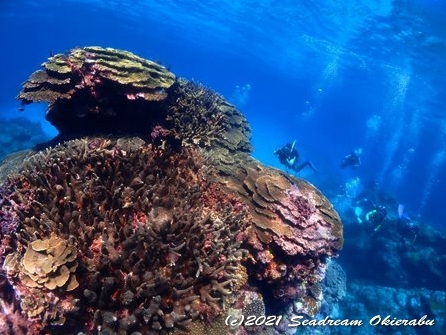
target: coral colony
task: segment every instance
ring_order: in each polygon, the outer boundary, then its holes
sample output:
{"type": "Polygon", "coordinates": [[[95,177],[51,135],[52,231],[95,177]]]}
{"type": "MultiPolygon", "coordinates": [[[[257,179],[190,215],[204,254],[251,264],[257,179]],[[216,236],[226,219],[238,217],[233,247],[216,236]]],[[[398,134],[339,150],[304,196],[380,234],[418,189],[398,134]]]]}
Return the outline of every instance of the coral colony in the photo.
{"type": "Polygon", "coordinates": [[[240,334],[257,333],[262,330],[224,323],[227,316],[278,314],[317,314],[323,298],[321,286],[328,260],[342,248],[342,226],[339,216],[325,197],[309,183],[264,165],[250,157],[250,129],[244,116],[219,95],[196,83],[176,77],[163,66],[123,51],[108,48],[86,47],[53,56],[25,82],[18,98],[24,105],[36,101],[49,102],[47,118],[60,132],[57,145],[20,156],[15,169],[0,186],[1,334],[240,334]]]}

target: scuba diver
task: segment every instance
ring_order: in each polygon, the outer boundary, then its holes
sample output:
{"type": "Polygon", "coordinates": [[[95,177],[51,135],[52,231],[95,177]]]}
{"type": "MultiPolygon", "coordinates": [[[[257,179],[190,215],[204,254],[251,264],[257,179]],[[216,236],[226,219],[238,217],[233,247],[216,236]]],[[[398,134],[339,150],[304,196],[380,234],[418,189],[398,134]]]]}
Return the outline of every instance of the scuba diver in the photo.
{"type": "Polygon", "coordinates": [[[372,232],[377,232],[381,227],[383,222],[387,215],[387,211],[385,207],[386,206],[379,205],[381,206],[374,206],[370,211],[366,213],[365,218],[368,223],[369,223],[369,227],[374,231],[372,232]]]}
{"type": "Polygon", "coordinates": [[[342,168],[344,168],[348,166],[355,168],[359,167],[361,165],[361,161],[360,157],[362,153],[362,148],[358,148],[356,149],[344,157],[344,158],[340,166],[342,168]]]}
{"type": "Polygon", "coordinates": [[[278,150],[274,151],[274,155],[276,155],[281,163],[286,167],[298,173],[303,169],[307,167],[311,168],[314,172],[318,172],[311,162],[312,161],[306,161],[299,165],[299,154],[295,146],[295,141],[292,143],[288,143],[284,146],[278,150]]]}
{"type": "Polygon", "coordinates": [[[417,223],[411,220],[411,219],[405,211],[405,206],[399,203],[398,208],[398,219],[397,221],[400,233],[403,237],[405,241],[411,243],[415,242],[416,239],[420,229],[417,223]]]}

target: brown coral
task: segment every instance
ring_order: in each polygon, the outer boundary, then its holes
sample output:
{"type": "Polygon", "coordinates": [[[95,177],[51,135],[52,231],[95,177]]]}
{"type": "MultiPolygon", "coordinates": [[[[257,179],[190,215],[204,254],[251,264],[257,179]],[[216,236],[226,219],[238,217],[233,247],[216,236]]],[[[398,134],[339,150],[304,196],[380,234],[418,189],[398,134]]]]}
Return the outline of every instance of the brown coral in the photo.
{"type": "Polygon", "coordinates": [[[172,88],[166,119],[166,124],[167,128],[172,130],[176,138],[180,139],[183,145],[189,145],[210,148],[224,148],[232,154],[239,152],[244,152],[249,153],[252,148],[249,142],[250,132],[249,126],[245,118],[233,106],[223,99],[220,95],[197,83],[185,80],[180,78],[172,88]]]}
{"type": "MultiPolygon", "coordinates": [[[[22,220],[13,235],[19,251],[7,255],[4,266],[17,292],[25,299],[33,299],[33,316],[44,314],[41,318],[53,324],[52,315],[60,316],[61,311],[68,308],[71,312],[61,316],[66,317],[79,308],[85,323],[98,323],[105,327],[113,328],[131,316],[135,320],[132,329],[166,330],[178,326],[186,326],[191,320],[200,319],[211,320],[223,313],[226,297],[232,294],[240,278],[238,267],[244,253],[240,246],[244,239],[243,228],[246,224],[246,208],[235,198],[227,197],[216,185],[206,181],[207,168],[199,153],[189,148],[178,152],[156,149],[137,138],[113,140],[89,138],[69,142],[31,157],[25,165],[30,168],[19,176],[9,178],[8,183],[20,184],[37,190],[32,203],[25,211],[18,211],[22,220]],[[57,288],[63,289],[61,296],[72,295],[81,301],[79,305],[61,306],[46,293],[57,288]],[[76,286],[73,282],[73,271],[82,278],[79,290],[71,291],[76,286]],[[112,313],[113,326],[105,323],[107,313],[112,313]],[[98,320],[93,312],[96,308],[103,316],[98,320]],[[79,267],[73,263],[77,254],[79,267]],[[78,253],[71,245],[77,245],[78,253]]],[[[15,199],[25,198],[27,193],[19,189],[15,199]]]]}
{"type": "Polygon", "coordinates": [[[17,259],[21,257],[19,253],[11,253],[6,256],[4,267],[10,274],[15,272],[20,276],[20,280],[27,286],[31,288],[45,288],[49,290],[53,290],[57,288],[62,288],[66,291],[71,291],[78,287],[78,283],[74,273],[77,267],[76,257],[77,253],[75,246],[70,245],[68,241],[59,237],[52,233],[50,238],[42,240],[38,239],[32,242],[27,246],[26,251],[20,261],[17,259]]]}

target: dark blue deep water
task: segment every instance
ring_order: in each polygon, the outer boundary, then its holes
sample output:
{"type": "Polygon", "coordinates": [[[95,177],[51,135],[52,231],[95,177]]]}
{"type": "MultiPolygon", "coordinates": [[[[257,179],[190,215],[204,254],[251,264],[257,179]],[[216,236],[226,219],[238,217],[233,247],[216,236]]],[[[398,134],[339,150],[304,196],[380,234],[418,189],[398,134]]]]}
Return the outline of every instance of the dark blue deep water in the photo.
{"type": "Polygon", "coordinates": [[[19,103],[15,98],[23,82],[53,53],[63,53],[74,47],[94,45],[128,50],[140,56],[161,62],[177,75],[196,80],[220,93],[246,115],[252,127],[253,156],[266,164],[282,168],[273,152],[286,143],[295,141],[303,161],[310,159],[319,172],[304,169],[299,175],[311,182],[330,198],[341,213],[351,213],[358,194],[371,183],[393,200],[385,203],[390,216],[397,217],[397,204],[404,204],[407,215],[418,224],[428,224],[442,231],[446,225],[446,2],[439,0],[280,0],[218,0],[201,1],[195,0],[58,0],[1,0],[0,5],[0,57],[1,69],[0,92],[0,118],[11,118],[21,116],[40,122],[48,137],[57,134],[44,119],[46,105],[31,104],[23,113],[18,110],[19,103]],[[339,167],[343,157],[356,148],[362,148],[362,165],[355,169],[339,167]]]}

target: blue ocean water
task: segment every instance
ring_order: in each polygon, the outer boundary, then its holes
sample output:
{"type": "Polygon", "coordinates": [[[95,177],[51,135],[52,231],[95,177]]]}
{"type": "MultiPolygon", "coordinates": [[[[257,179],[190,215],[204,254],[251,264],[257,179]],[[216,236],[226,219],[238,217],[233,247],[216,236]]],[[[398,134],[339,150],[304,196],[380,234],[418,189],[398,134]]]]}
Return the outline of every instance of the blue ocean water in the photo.
{"type": "MultiPolygon", "coordinates": [[[[63,53],[74,47],[95,45],[128,50],[140,56],[161,62],[178,76],[196,80],[220,93],[246,115],[252,127],[253,156],[266,164],[283,169],[273,152],[285,144],[294,142],[302,160],[311,160],[318,172],[306,169],[299,174],[314,184],[332,201],[341,214],[363,215],[363,209],[355,206],[355,198],[371,185],[388,195],[384,203],[391,218],[387,224],[398,221],[398,204],[403,204],[405,213],[417,224],[429,224],[440,230],[446,229],[446,75],[446,2],[439,0],[320,0],[283,1],[213,0],[206,1],[188,0],[58,0],[1,0],[0,5],[0,43],[1,47],[0,120],[20,116],[39,123],[49,138],[58,134],[45,119],[46,104],[31,104],[22,112],[16,97],[23,83],[52,53],[63,53]],[[339,168],[344,156],[360,147],[362,164],[357,168],[339,168]]],[[[363,237],[354,216],[345,216],[347,244],[339,260],[352,281],[344,310],[372,316],[380,311],[378,305],[397,307],[401,317],[420,317],[427,309],[435,316],[444,315],[445,291],[429,292],[425,290],[444,290],[444,241],[430,228],[414,242],[411,231],[402,241],[394,242],[404,234],[395,227],[387,228],[394,236],[363,237]]],[[[339,311],[338,316],[352,317],[339,311]]]]}
{"type": "Polygon", "coordinates": [[[125,49],[144,57],[160,61],[177,75],[198,81],[222,94],[233,103],[248,117],[253,131],[254,157],[267,164],[282,168],[272,152],[282,145],[295,140],[302,158],[311,160],[319,172],[304,171],[300,174],[330,196],[345,192],[353,180],[359,181],[359,187],[375,182],[381,190],[391,193],[418,220],[443,228],[446,218],[444,203],[446,184],[446,76],[446,27],[443,20],[446,13],[446,3],[437,0],[321,1],[227,1],[111,1],[75,0],[48,1],[3,0],[0,5],[0,35],[2,74],[0,85],[0,115],[10,117],[18,115],[41,121],[45,131],[54,136],[54,131],[44,119],[45,105],[32,105],[23,112],[18,111],[18,103],[15,99],[21,84],[52,53],[67,52],[71,47],[95,45],[125,49]],[[339,169],[342,158],[355,148],[363,148],[362,165],[356,169],[339,169]]]}

